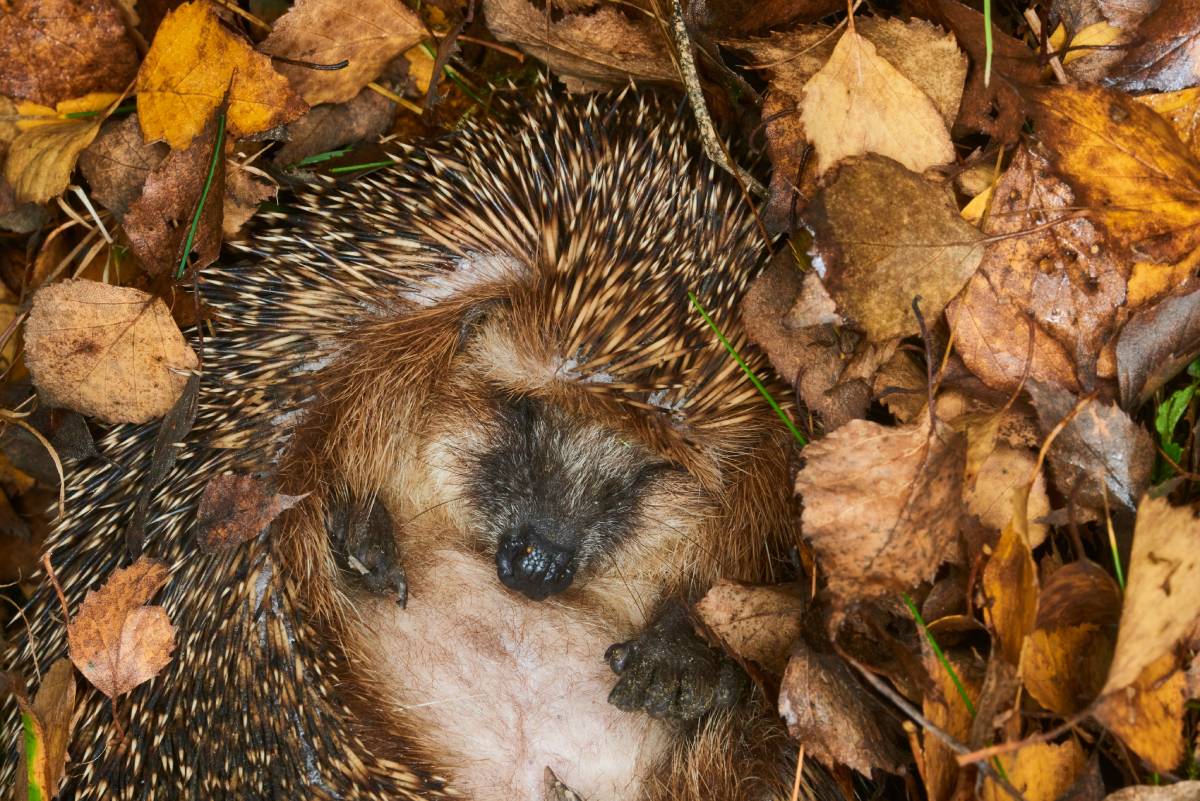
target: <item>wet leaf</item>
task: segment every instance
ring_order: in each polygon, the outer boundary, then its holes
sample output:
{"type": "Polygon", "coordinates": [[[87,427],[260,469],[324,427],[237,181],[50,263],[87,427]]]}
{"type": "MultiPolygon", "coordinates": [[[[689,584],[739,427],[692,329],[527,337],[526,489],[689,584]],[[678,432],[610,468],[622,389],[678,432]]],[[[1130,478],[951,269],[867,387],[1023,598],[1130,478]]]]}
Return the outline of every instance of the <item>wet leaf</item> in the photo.
{"type": "Polygon", "coordinates": [[[740,659],[756,662],[777,676],[782,674],[788,662],[791,645],[800,635],[802,627],[802,614],[805,608],[803,589],[795,585],[753,586],[722,579],[694,606],[694,612],[725,648],[740,659]]]}
{"type": "Polygon", "coordinates": [[[912,310],[913,299],[919,297],[921,312],[930,320],[937,317],[973,274],[983,254],[980,232],[962,220],[946,186],[923,179],[892,160],[873,155],[841,165],[832,183],[814,199],[804,214],[805,223],[814,233],[814,249],[824,268],[824,284],[844,314],[862,326],[871,341],[879,342],[918,333],[919,327],[912,310]]]}
{"type": "Polygon", "coordinates": [[[162,301],[136,289],[118,287],[85,280],[72,280],[42,288],[35,295],[25,330],[25,359],[38,387],[52,405],[65,406],[109,422],[144,422],[167,413],[187,382],[187,372],[198,367],[198,359],[185,340],[162,301]]]}
{"type": "Polygon", "coordinates": [[[1116,365],[1122,405],[1131,410],[1139,407],[1186,367],[1200,352],[1200,290],[1181,296],[1171,297],[1135,313],[1122,328],[1115,346],[1116,365]]]}
{"type": "Polygon", "coordinates": [[[133,114],[121,120],[115,120],[105,123],[96,139],[82,153],[79,160],[80,167],[89,184],[91,196],[115,214],[120,219],[139,196],[151,170],[160,163],[170,149],[162,143],[144,144],[137,115],[133,114]]]}
{"type": "Polygon", "coordinates": [[[862,685],[842,658],[819,653],[800,642],[786,668],[779,696],[779,711],[792,737],[806,744],[807,753],[830,769],[844,764],[867,776],[875,769],[898,772],[906,762],[896,731],[887,725],[890,718],[882,706],[862,685]]]}
{"type": "Polygon", "coordinates": [[[812,545],[831,592],[844,599],[863,599],[894,594],[932,577],[941,562],[958,560],[957,534],[961,510],[961,487],[965,458],[965,442],[963,436],[930,429],[927,415],[915,425],[892,429],[863,420],[854,420],[805,448],[806,464],[796,478],[796,491],[804,500],[803,530],[812,545]]]}
{"type": "Polygon", "coordinates": [[[1188,256],[1200,246],[1200,165],[1166,120],[1126,95],[1094,87],[1058,87],[1036,93],[1031,110],[1042,142],[1051,152],[1056,167],[1077,192],[1093,219],[1099,220],[1119,244],[1129,249],[1137,258],[1166,265],[1188,256]]]}
{"type": "Polygon", "coordinates": [[[1188,89],[1200,82],[1200,0],[1173,0],[1163,3],[1140,24],[1137,38],[1125,53],[1123,58],[1111,71],[1108,84],[1131,93],[1161,92],[1188,89]]]}
{"type": "Polygon", "coordinates": [[[263,479],[245,475],[219,475],[209,479],[199,503],[196,525],[196,535],[201,548],[209,552],[231,549],[254,538],[280,514],[295,505],[304,496],[292,496],[271,491],[263,479]]]}
{"type": "Polygon", "coordinates": [[[851,28],[841,38],[827,62],[805,85],[801,105],[801,119],[808,138],[816,148],[819,172],[824,172],[846,157],[874,153],[889,157],[915,172],[954,161],[954,152],[945,123],[930,98],[878,53],[874,45],[851,28]]]}
{"type": "Polygon", "coordinates": [[[1105,687],[1106,693],[1128,686],[1153,662],[1173,650],[1175,646],[1200,620],[1200,551],[1200,519],[1192,509],[1171,507],[1165,499],[1145,498],[1139,506],[1130,560],[1116,651],[1105,687]]]}
{"type": "Polygon", "coordinates": [[[228,122],[230,134],[235,137],[258,133],[298,118],[308,107],[289,87],[286,79],[274,70],[268,57],[254,51],[248,42],[226,30],[205,0],[193,0],[170,12],[162,22],[137,76],[138,113],[146,141],[163,139],[175,150],[186,149],[205,127],[228,95],[228,122]]]}
{"type": "MultiPolygon", "coordinates": [[[[1110,504],[1120,504],[1132,510],[1148,485],[1155,456],[1154,444],[1148,433],[1117,406],[1087,399],[1070,422],[1058,433],[1048,452],[1051,474],[1060,492],[1085,507],[1100,512],[1104,510],[1106,493],[1110,504]]],[[[1027,384],[1043,433],[1047,434],[1076,407],[1077,399],[1072,393],[1054,385],[1031,381],[1027,384]]]]}
{"type": "Polygon", "coordinates": [[[328,65],[349,61],[348,66],[337,70],[316,70],[280,63],[277,70],[287,77],[293,89],[310,104],[343,102],[351,99],[368,83],[378,78],[387,63],[407,49],[419,43],[425,35],[419,16],[398,0],[356,0],[351,10],[340,0],[297,0],[290,10],[279,19],[260,48],[265,53],[316,64],[328,65]]]}
{"type": "Polygon", "coordinates": [[[0,16],[0,73],[0,95],[51,105],[68,98],[95,92],[120,92],[130,83],[137,69],[138,54],[117,5],[109,0],[94,0],[84,3],[73,0],[7,0],[0,16]]]}
{"type": "Polygon", "coordinates": [[[68,626],[68,642],[71,659],[80,671],[94,686],[112,700],[155,676],[170,660],[174,645],[175,629],[162,607],[145,605],[169,578],[165,563],[143,557],[129,567],[115,570],[100,589],[89,592],[68,626]]]}

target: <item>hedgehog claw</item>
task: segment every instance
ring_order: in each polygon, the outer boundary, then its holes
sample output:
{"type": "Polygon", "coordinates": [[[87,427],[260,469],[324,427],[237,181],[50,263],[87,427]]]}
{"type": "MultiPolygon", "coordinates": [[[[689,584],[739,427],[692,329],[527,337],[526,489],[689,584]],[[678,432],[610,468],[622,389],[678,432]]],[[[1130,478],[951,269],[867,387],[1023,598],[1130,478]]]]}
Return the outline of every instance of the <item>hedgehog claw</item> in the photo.
{"type": "Polygon", "coordinates": [[[693,630],[682,606],[673,606],[636,639],[610,646],[604,657],[619,679],[608,697],[610,703],[626,711],[642,711],[657,719],[694,720],[711,711],[736,705],[746,696],[750,680],[735,662],[703,642],[693,630]]]}
{"type": "Polygon", "coordinates": [[[394,596],[401,609],[406,607],[408,592],[406,575],[398,554],[396,526],[386,508],[377,498],[366,504],[347,499],[333,505],[327,517],[326,525],[339,566],[368,592],[382,596],[394,596]]]}

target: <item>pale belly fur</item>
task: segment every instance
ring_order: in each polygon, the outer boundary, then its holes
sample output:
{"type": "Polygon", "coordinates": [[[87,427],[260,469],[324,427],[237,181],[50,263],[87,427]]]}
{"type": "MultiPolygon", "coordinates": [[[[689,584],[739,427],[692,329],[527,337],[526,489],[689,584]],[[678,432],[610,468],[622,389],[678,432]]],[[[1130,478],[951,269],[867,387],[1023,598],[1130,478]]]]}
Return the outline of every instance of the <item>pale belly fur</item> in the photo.
{"type": "Polygon", "coordinates": [[[457,788],[473,801],[542,801],[545,797],[545,771],[547,767],[586,801],[633,801],[639,794],[642,777],[659,763],[670,743],[667,728],[643,715],[623,713],[605,701],[615,680],[602,655],[622,634],[553,599],[534,603],[503,588],[493,568],[474,555],[443,550],[407,569],[410,591],[407,609],[376,600],[366,603],[363,617],[383,689],[423,735],[435,754],[444,754],[457,788]]]}

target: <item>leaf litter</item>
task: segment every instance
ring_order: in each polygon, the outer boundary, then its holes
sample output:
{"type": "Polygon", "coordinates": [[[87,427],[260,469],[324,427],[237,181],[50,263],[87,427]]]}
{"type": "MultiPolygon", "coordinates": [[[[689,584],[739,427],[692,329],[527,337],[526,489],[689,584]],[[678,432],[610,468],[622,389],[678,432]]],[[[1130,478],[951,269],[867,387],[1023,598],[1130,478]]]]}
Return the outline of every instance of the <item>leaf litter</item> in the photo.
{"type": "MultiPolygon", "coordinates": [[[[353,11],[332,0],[238,6],[201,0],[153,7],[98,0],[77,18],[64,0],[10,0],[0,23],[0,211],[6,381],[32,378],[39,404],[29,428],[68,451],[47,421],[72,409],[100,422],[163,420],[154,455],[156,482],[172,468],[176,443],[192,424],[203,354],[192,351],[179,328],[211,325],[196,287],[225,242],[297,175],[338,175],[390,162],[379,139],[415,140],[491,114],[491,95],[544,69],[576,92],[636,83],[641,91],[662,90],[715,118],[736,160],[760,149],[755,175],[770,187],[758,208],[778,253],[748,294],[742,313],[749,336],[769,356],[777,381],[764,385],[810,444],[794,453],[798,534],[775,587],[720,582],[693,606],[698,626],[749,671],[808,755],[839,777],[869,773],[897,799],[1196,799],[1200,627],[1196,567],[1200,458],[1196,445],[1200,285],[1200,6],[1193,0],[1055,0],[1016,10],[990,2],[990,36],[979,4],[914,0],[899,14],[820,1],[700,4],[683,9],[703,91],[683,94],[668,5],[577,0],[544,6],[523,0],[486,0],[473,15],[468,4],[370,0],[353,11]]],[[[177,634],[164,609],[148,604],[173,567],[140,558],[67,613],[71,658],[88,682],[115,700],[149,680],[169,661],[177,634]]],[[[30,701],[24,676],[6,678],[35,736],[28,777],[49,798],[63,774],[75,686],[71,663],[57,662],[30,701]]],[[[275,493],[267,477],[226,476],[210,485],[203,504],[205,548],[231,550],[260,534],[296,499],[275,493]]],[[[36,530],[23,496],[57,480],[34,433],[8,425],[38,447],[4,448],[17,463],[0,471],[13,530],[36,530]]],[[[559,798],[575,795],[551,774],[546,787],[559,798]]],[[[143,532],[133,525],[128,550],[141,551],[143,532]]]]}

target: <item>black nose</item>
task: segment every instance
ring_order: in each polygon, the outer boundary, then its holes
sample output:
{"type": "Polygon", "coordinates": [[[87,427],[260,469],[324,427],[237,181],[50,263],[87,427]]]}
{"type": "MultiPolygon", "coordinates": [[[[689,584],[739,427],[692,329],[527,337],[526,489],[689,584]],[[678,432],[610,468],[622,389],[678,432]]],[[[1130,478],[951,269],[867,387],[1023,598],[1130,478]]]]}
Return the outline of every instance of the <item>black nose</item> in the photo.
{"type": "Polygon", "coordinates": [[[542,600],[552,594],[565,590],[572,582],[575,570],[572,563],[573,551],[556,546],[537,534],[532,526],[526,525],[512,530],[500,540],[496,555],[498,577],[505,586],[520,592],[532,600],[542,600]]]}

